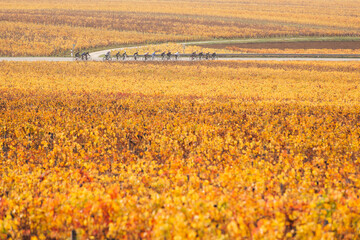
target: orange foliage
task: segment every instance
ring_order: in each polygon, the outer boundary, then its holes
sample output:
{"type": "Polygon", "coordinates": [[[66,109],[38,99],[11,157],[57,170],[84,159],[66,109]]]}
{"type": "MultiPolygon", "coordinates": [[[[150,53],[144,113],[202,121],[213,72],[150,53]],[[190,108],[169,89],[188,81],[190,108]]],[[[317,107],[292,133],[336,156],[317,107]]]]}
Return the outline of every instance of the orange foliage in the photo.
{"type": "Polygon", "coordinates": [[[237,47],[226,47],[226,50],[230,51],[234,53],[250,53],[271,54],[360,54],[360,49],[354,49],[356,50],[350,49],[278,49],[274,48],[268,49],[264,48],[264,49],[241,48],[237,47]]]}
{"type": "Polygon", "coordinates": [[[69,239],[72,229],[77,232],[79,239],[98,239],[231,238],[276,239],[281,238],[318,239],[323,238],[352,239],[359,235],[360,205],[359,194],[360,118],[359,63],[259,62],[93,63],[22,63],[0,62],[0,239],[69,239]]]}

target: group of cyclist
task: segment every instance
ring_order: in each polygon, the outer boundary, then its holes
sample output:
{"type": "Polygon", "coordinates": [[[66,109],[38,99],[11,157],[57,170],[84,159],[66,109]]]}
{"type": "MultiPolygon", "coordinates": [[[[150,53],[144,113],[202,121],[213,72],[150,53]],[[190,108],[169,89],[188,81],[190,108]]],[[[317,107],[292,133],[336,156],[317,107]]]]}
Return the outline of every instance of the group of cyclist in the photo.
{"type": "MultiPolygon", "coordinates": [[[[201,52],[197,54],[197,50],[190,55],[190,59],[194,61],[197,57],[199,60],[206,59],[206,60],[210,59],[214,60],[217,56],[215,52],[211,54],[210,52],[209,52],[205,54],[201,52]]],[[[165,51],[158,55],[161,56],[161,60],[171,60],[172,56],[176,60],[180,59],[180,53],[178,52],[174,53],[174,54],[169,51],[167,52],[165,51]]],[[[126,52],[126,50],[122,53],[121,54],[119,50],[115,55],[116,59],[119,60],[125,60],[129,57],[126,52]]],[[[151,60],[155,60],[156,55],[157,51],[153,51],[151,55],[148,51],[143,56],[145,61],[151,58],[151,60]]],[[[107,61],[112,60],[111,52],[109,51],[108,51],[103,58],[104,61],[107,61]]],[[[132,56],[135,61],[137,60],[139,56],[139,52],[135,52],[132,56]]]]}
{"type": "Polygon", "coordinates": [[[215,52],[211,54],[209,53],[211,52],[207,52],[205,55],[203,52],[200,52],[198,55],[196,52],[196,51],[192,53],[190,57],[191,57],[192,61],[193,60],[197,57],[199,58],[199,60],[203,59],[203,58],[207,60],[210,59],[215,60],[217,56],[216,53],[217,52],[215,52]]]}
{"type": "MultiPolygon", "coordinates": [[[[201,60],[203,59],[210,60],[208,59],[215,60],[217,56],[216,52],[212,53],[208,52],[204,54],[203,52],[197,53],[197,50],[190,55],[190,59],[193,60],[197,59],[201,60]]],[[[174,53],[174,54],[170,51],[167,52],[165,51],[160,54],[161,60],[171,60],[172,56],[174,60],[178,60],[180,57],[180,53],[178,52],[174,53]]],[[[89,52],[82,52],[84,53],[77,52],[75,55],[75,59],[78,60],[90,60],[91,58],[89,52]]],[[[127,54],[126,49],[122,54],[119,50],[115,55],[116,59],[119,60],[125,60],[129,57],[127,54]]],[[[157,51],[155,51],[151,54],[147,51],[143,56],[145,61],[146,61],[151,58],[151,60],[155,60],[156,55],[157,51]]],[[[108,51],[103,58],[104,61],[107,61],[112,60],[111,52],[109,51],[108,51]]],[[[135,61],[137,60],[139,56],[139,52],[135,52],[132,56],[135,61]]]]}
{"type": "Polygon", "coordinates": [[[76,53],[75,54],[75,59],[77,60],[81,60],[79,59],[84,60],[90,60],[91,56],[90,56],[89,52],[84,52],[82,53],[78,52],[76,53]]]}

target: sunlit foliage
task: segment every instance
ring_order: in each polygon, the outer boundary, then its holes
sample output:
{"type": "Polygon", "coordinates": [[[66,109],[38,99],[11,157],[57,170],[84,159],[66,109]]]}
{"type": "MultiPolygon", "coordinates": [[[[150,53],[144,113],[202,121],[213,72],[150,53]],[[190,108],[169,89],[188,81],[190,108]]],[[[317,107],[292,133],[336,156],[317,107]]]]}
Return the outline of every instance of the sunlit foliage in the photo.
{"type": "MultiPolygon", "coordinates": [[[[360,54],[360,49],[340,49],[342,48],[336,49],[305,49],[278,49],[274,48],[270,49],[252,49],[250,45],[249,48],[227,47],[226,46],[225,51],[233,53],[250,53],[271,54],[360,54]]],[[[212,49],[209,51],[217,51],[224,52],[223,48],[220,50],[212,49]]]]}
{"type": "Polygon", "coordinates": [[[138,51],[139,54],[143,54],[147,53],[151,54],[155,52],[157,56],[163,52],[169,52],[169,51],[173,54],[177,52],[181,54],[190,54],[194,52],[198,53],[202,52],[205,54],[209,52],[210,53],[218,52],[225,53],[238,53],[240,52],[235,50],[235,51],[228,49],[223,49],[219,50],[212,48],[208,48],[200,46],[193,45],[189,45],[177,43],[173,43],[169,42],[171,43],[157,44],[151,44],[137,47],[133,47],[121,48],[117,50],[112,50],[111,53],[113,55],[120,51],[120,53],[124,53],[125,50],[128,55],[131,55],[138,51]]]}
{"type": "Polygon", "coordinates": [[[219,47],[215,44],[208,48],[206,44],[202,45],[191,45],[169,42],[171,43],[157,44],[150,44],[142,46],[135,47],[119,48],[121,49],[111,51],[111,55],[115,55],[119,50],[122,54],[125,50],[128,55],[131,55],[137,52],[141,54],[148,53],[150,54],[154,52],[157,54],[170,51],[172,53],[178,52],[181,54],[190,54],[196,51],[198,53],[202,52],[205,53],[214,53],[212,52],[227,54],[242,54],[246,53],[269,54],[360,54],[360,49],[344,49],[340,48],[336,49],[319,48],[309,49],[286,49],[268,48],[267,49],[265,45],[263,49],[255,48],[251,48],[251,44],[249,44],[248,48],[241,48],[234,46],[222,47],[220,43],[219,47]]]}
{"type": "Polygon", "coordinates": [[[359,63],[260,62],[94,63],[14,63],[0,62],[0,239],[69,239],[72,230],[76,231],[79,239],[189,239],[232,239],[236,238],[269,239],[289,238],[308,239],[353,239],[359,236],[360,207],[359,190],[360,118],[359,63]]]}
{"type": "Polygon", "coordinates": [[[18,23],[2,21],[0,27],[1,34],[0,39],[0,55],[11,56],[39,56],[60,55],[70,51],[73,47],[73,43],[76,46],[74,51],[84,51],[85,49],[115,45],[120,45],[143,44],[161,41],[185,41],[190,39],[184,36],[169,35],[146,33],[142,33],[134,31],[125,31],[105,30],[93,28],[80,27],[60,26],[51,25],[44,27],[44,25],[29,23],[18,23]]]}

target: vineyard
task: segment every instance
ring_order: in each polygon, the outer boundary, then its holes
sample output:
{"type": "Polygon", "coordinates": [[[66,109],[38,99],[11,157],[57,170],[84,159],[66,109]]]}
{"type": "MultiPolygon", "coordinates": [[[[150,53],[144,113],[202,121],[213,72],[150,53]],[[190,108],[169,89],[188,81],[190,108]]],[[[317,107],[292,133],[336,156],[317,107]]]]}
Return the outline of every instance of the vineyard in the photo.
{"type": "Polygon", "coordinates": [[[214,52],[224,54],[240,54],[247,53],[270,54],[360,54],[360,41],[343,41],[341,42],[310,42],[309,45],[315,45],[314,48],[301,48],[301,44],[298,42],[290,43],[278,42],[274,43],[275,47],[271,47],[271,43],[255,43],[233,44],[212,44],[186,45],[177,43],[155,44],[157,45],[151,44],[134,48],[124,48],[120,50],[115,50],[111,51],[111,55],[116,55],[117,52],[123,53],[125,50],[128,55],[132,55],[136,52],[140,52],[141,54],[148,53],[150,54],[154,52],[157,54],[170,51],[172,53],[190,54],[194,52],[200,53],[201,52],[205,54],[214,52]],[[320,45],[326,45],[321,49],[320,45]],[[280,47],[281,45],[285,45],[285,47],[280,47]]]}
{"type": "Polygon", "coordinates": [[[0,62],[0,239],[69,239],[75,232],[78,239],[232,239],[236,238],[255,239],[355,239],[359,237],[360,205],[359,151],[360,147],[360,93],[359,86],[360,64],[352,62],[341,63],[321,62],[231,62],[222,62],[98,63],[92,62],[50,63],[0,62]]]}
{"type": "MultiPolygon", "coordinates": [[[[200,53],[201,52],[205,53],[210,52],[212,53],[216,51],[212,48],[205,48],[207,47],[193,45],[185,46],[183,44],[171,43],[167,43],[165,44],[155,44],[157,45],[150,44],[145,46],[141,46],[136,48],[126,48],[119,50],[115,50],[111,51],[111,55],[113,56],[117,54],[118,52],[123,53],[125,50],[128,55],[132,55],[137,52],[141,54],[143,54],[147,53],[152,54],[154,51],[158,57],[162,52],[170,52],[173,54],[177,52],[181,54],[190,54],[194,52],[200,53]]],[[[232,53],[236,53],[239,51],[234,51],[226,49],[219,50],[223,53],[227,54],[232,53]]]]}
{"type": "Polygon", "coordinates": [[[74,43],[77,50],[121,46],[148,43],[155,43],[173,41],[205,40],[217,38],[269,38],[283,36],[359,36],[359,16],[360,4],[357,0],[344,2],[339,0],[305,2],[301,0],[262,0],[252,1],[252,4],[235,0],[205,1],[165,1],[153,0],[144,2],[139,0],[112,1],[66,0],[62,1],[46,0],[0,0],[0,36],[0,56],[46,56],[69,55],[74,43]]]}

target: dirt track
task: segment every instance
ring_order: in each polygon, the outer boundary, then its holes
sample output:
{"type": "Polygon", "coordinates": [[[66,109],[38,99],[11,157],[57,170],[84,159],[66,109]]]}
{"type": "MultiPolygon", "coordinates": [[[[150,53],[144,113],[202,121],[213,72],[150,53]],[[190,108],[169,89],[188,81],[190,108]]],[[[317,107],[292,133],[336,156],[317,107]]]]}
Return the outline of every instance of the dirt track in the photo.
{"type": "Polygon", "coordinates": [[[73,61],[73,58],[67,57],[0,57],[0,62],[3,61],[58,61],[73,61]]]}
{"type": "Polygon", "coordinates": [[[197,45],[202,47],[218,49],[224,49],[228,47],[246,48],[253,49],[282,49],[280,50],[289,49],[350,49],[354,50],[356,49],[360,49],[360,41],[304,41],[302,42],[277,42],[255,43],[237,43],[215,44],[209,44],[197,45]]]}
{"type": "MultiPolygon", "coordinates": [[[[272,61],[336,61],[340,62],[345,61],[360,61],[360,58],[335,58],[337,57],[329,58],[313,58],[305,57],[307,58],[297,57],[250,57],[252,58],[246,57],[233,57],[231,58],[220,58],[214,61],[272,61]]],[[[0,57],[0,62],[3,61],[44,61],[57,62],[74,61],[74,58],[46,57],[0,57]]],[[[186,58],[182,58],[176,61],[191,61],[187,56],[186,58]]],[[[128,58],[125,62],[134,61],[132,58],[128,58]]],[[[145,62],[141,58],[137,62],[145,62]]],[[[158,57],[155,61],[161,61],[158,57]]],[[[95,61],[103,61],[100,59],[96,59],[95,61]]],[[[213,61],[211,60],[200,60],[202,61],[213,61]]],[[[122,62],[124,61],[116,61],[110,62],[122,62]]],[[[152,62],[150,59],[146,62],[152,62]]],[[[175,62],[175,60],[171,60],[171,62],[175,62]]]]}

